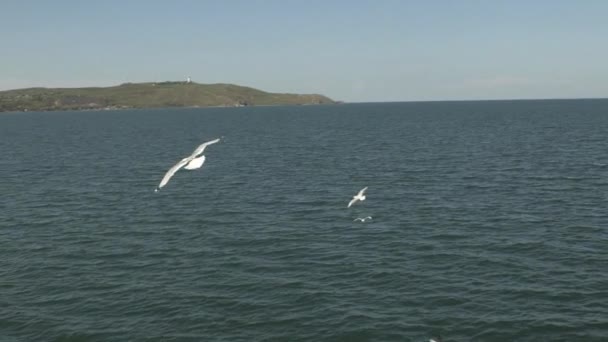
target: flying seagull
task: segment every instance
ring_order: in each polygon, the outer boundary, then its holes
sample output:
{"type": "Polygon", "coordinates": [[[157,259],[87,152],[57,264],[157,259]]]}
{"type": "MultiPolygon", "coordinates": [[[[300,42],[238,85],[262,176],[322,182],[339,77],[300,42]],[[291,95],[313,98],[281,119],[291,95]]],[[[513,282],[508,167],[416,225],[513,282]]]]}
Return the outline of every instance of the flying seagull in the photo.
{"type": "Polygon", "coordinates": [[[428,341],[431,342],[441,342],[443,341],[440,335],[439,335],[435,337],[433,337],[428,341]]]}
{"type": "Polygon", "coordinates": [[[183,167],[188,170],[192,170],[200,168],[203,164],[205,160],[205,156],[204,155],[197,157],[202,154],[207,146],[216,143],[220,141],[219,137],[218,139],[213,140],[209,141],[202,144],[197,147],[190,156],[182,159],[176,164],[167,171],[157,188],[155,189],[155,193],[156,192],[166,185],[176,172],[183,167]]]}
{"type": "Polygon", "coordinates": [[[357,218],[352,221],[359,221],[364,222],[369,219],[373,219],[372,218],[371,216],[368,216],[364,218],[357,218]]]}
{"type": "Polygon", "coordinates": [[[349,208],[357,201],[363,201],[367,198],[366,197],[364,194],[364,193],[368,187],[366,187],[359,191],[359,193],[355,196],[353,196],[352,200],[349,202],[347,208],[349,208]]]}

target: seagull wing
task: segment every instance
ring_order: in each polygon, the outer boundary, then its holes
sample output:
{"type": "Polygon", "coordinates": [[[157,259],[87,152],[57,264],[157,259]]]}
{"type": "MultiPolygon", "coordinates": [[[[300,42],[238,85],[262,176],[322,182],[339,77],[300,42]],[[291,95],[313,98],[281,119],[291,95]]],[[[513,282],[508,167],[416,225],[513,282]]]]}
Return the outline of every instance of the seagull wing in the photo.
{"type": "Polygon", "coordinates": [[[357,200],[358,199],[354,197],[348,204],[347,208],[350,208],[352,204],[354,204],[357,200]]]}
{"type": "Polygon", "coordinates": [[[163,178],[158,186],[158,190],[159,189],[165,186],[177,171],[185,165],[189,163],[193,158],[188,157],[181,160],[167,171],[163,178]]]}
{"type": "Polygon", "coordinates": [[[361,189],[357,195],[357,197],[358,197],[362,196],[367,189],[369,187],[364,187],[366,188],[361,189]]]}
{"type": "Polygon", "coordinates": [[[204,143],[198,146],[191,155],[193,158],[203,153],[205,149],[208,145],[214,144],[220,141],[219,137],[218,139],[212,140],[204,143]]]}
{"type": "Polygon", "coordinates": [[[352,221],[358,221],[356,220],[362,221],[364,221],[360,218],[357,218],[352,221]]]}

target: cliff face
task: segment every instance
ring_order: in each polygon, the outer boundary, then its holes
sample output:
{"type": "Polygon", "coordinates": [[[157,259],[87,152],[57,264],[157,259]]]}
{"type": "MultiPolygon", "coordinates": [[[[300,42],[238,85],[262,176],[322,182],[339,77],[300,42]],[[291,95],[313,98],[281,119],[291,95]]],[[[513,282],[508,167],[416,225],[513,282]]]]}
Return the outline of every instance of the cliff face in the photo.
{"type": "Polygon", "coordinates": [[[279,105],[332,104],[336,102],[327,97],[316,94],[292,94],[270,93],[252,88],[229,84],[203,84],[180,82],[161,82],[159,83],[128,83],[113,87],[93,88],[32,88],[4,91],[0,91],[0,111],[26,111],[72,110],[95,109],[136,108],[183,107],[234,106],[279,105]]]}

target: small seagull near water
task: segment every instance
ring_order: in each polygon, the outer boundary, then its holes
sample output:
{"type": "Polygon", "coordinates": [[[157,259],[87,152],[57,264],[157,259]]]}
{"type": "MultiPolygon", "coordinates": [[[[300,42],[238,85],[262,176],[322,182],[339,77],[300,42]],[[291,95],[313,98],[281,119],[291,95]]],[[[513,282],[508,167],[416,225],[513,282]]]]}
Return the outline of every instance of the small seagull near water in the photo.
{"type": "Polygon", "coordinates": [[[364,222],[369,219],[371,220],[373,218],[370,216],[368,216],[364,218],[357,218],[352,221],[359,221],[364,222]]]}
{"type": "Polygon", "coordinates": [[[154,190],[157,192],[166,185],[176,172],[183,167],[188,170],[192,170],[200,168],[203,164],[205,160],[205,155],[200,156],[208,145],[214,144],[220,141],[220,138],[203,143],[195,149],[191,155],[187,157],[182,159],[176,164],[167,171],[157,188],[154,190]]]}
{"type": "Polygon", "coordinates": [[[440,335],[439,335],[435,337],[433,337],[428,341],[431,342],[441,342],[443,341],[440,335]]]}
{"type": "Polygon", "coordinates": [[[355,202],[359,201],[363,201],[367,198],[366,197],[364,194],[368,187],[366,187],[361,190],[360,190],[356,196],[354,196],[348,204],[347,208],[350,208],[355,202]]]}

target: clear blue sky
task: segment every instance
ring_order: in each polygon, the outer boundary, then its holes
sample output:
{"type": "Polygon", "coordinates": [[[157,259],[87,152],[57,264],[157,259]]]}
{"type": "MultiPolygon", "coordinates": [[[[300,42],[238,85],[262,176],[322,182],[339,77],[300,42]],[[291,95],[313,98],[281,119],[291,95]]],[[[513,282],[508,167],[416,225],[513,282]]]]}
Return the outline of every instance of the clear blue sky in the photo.
{"type": "Polygon", "coordinates": [[[44,85],[48,87],[104,86],[132,82],[192,79],[200,83],[233,83],[276,92],[321,93],[336,99],[355,102],[472,99],[608,97],[608,0],[563,1],[559,0],[426,1],[388,0],[351,1],[313,0],[230,0],[200,1],[108,0],[100,1],[62,0],[3,0],[0,6],[0,90],[44,85]]]}

